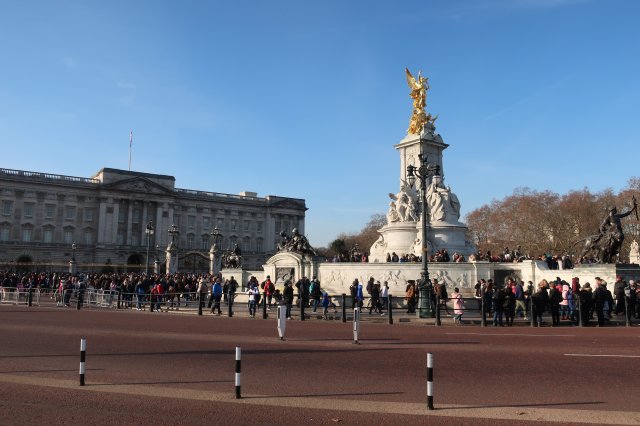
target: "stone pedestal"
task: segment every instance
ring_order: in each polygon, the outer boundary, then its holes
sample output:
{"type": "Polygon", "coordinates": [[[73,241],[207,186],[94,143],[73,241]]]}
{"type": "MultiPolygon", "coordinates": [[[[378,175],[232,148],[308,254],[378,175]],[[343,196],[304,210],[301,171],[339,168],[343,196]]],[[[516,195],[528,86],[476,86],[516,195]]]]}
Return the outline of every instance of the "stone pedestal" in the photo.
{"type": "Polygon", "coordinates": [[[422,164],[419,158],[420,153],[431,164],[439,167],[439,171],[427,178],[425,190],[428,217],[427,240],[426,244],[429,255],[440,249],[446,249],[451,257],[456,251],[467,257],[476,250],[466,239],[467,226],[460,222],[460,204],[458,198],[444,182],[443,152],[448,146],[436,131],[433,122],[428,122],[420,134],[409,134],[395,146],[400,158],[400,192],[392,197],[386,225],[379,230],[381,236],[370,249],[370,262],[384,262],[389,254],[395,253],[399,256],[412,253],[417,256],[422,256],[421,220],[414,220],[421,212],[421,196],[420,180],[416,178],[415,187],[409,186],[407,167],[412,166],[418,167],[422,164]],[[415,214],[406,214],[410,210],[415,214]]]}
{"type": "Polygon", "coordinates": [[[265,278],[268,274],[273,281],[276,287],[282,291],[286,280],[291,280],[294,284],[299,279],[304,276],[310,279],[314,276],[318,276],[318,270],[319,264],[312,259],[299,253],[286,251],[278,253],[267,260],[266,264],[263,266],[265,278]]]}
{"type": "Polygon", "coordinates": [[[444,178],[443,152],[449,145],[443,142],[442,136],[435,132],[435,126],[430,122],[420,135],[414,134],[407,134],[395,147],[398,151],[400,155],[400,179],[407,180],[407,167],[410,165],[419,166],[418,155],[421,153],[426,156],[429,162],[439,166],[441,174],[444,178]]]}
{"type": "Polygon", "coordinates": [[[375,263],[380,263],[386,261],[387,254],[391,254],[395,252],[398,256],[411,253],[418,234],[416,230],[416,222],[395,222],[386,225],[379,230],[381,236],[371,248],[369,257],[369,261],[375,263]]]}
{"type": "Polygon", "coordinates": [[[154,272],[155,274],[159,274],[160,272],[160,262],[157,258],[154,262],[154,272]]]}
{"type": "Polygon", "coordinates": [[[222,267],[222,251],[217,248],[214,244],[209,251],[209,256],[210,260],[209,265],[209,272],[211,275],[215,275],[221,271],[222,267]]]}
{"type": "Polygon", "coordinates": [[[166,249],[166,274],[173,274],[177,273],[178,269],[178,248],[171,242],[166,249]]]}
{"type": "Polygon", "coordinates": [[[69,273],[71,274],[75,274],[77,271],[77,262],[74,260],[70,260],[69,263],[69,273]]]}
{"type": "MultiPolygon", "coordinates": [[[[429,245],[434,247],[435,250],[446,249],[452,258],[455,252],[460,253],[467,257],[474,252],[474,248],[466,239],[466,235],[467,227],[461,223],[453,224],[441,222],[434,222],[427,229],[429,245]]],[[[415,255],[418,255],[420,247],[416,247],[415,255]]],[[[418,233],[421,227],[418,226],[418,233]]]]}

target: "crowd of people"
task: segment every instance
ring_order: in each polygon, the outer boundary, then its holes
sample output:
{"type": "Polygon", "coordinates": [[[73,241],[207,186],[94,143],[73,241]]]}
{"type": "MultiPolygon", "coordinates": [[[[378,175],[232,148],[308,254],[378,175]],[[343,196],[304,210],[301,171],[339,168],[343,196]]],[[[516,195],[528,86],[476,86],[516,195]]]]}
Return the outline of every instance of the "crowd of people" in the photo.
{"type": "Polygon", "coordinates": [[[389,305],[389,288],[387,280],[383,284],[371,277],[364,286],[357,278],[353,281],[349,289],[350,290],[351,306],[360,308],[364,310],[368,309],[371,316],[374,313],[382,315],[385,315],[384,310],[387,310],[389,305]],[[366,307],[364,303],[365,299],[365,290],[368,296],[368,303],[366,307]]]}
{"type": "Polygon", "coordinates": [[[514,318],[519,317],[532,321],[533,326],[541,326],[545,315],[550,316],[552,326],[559,326],[563,320],[570,324],[588,326],[595,318],[597,326],[604,326],[616,315],[627,315],[631,318],[640,319],[640,305],[638,301],[640,294],[640,288],[634,280],[625,281],[619,275],[613,285],[613,294],[606,282],[599,277],[595,277],[593,286],[588,282],[581,285],[579,278],[575,277],[569,282],[562,280],[558,277],[553,281],[542,280],[535,286],[530,280],[527,284],[510,278],[504,287],[498,287],[490,280],[480,280],[475,286],[475,297],[478,305],[478,309],[490,317],[494,326],[512,326],[514,318]]]}
{"type": "MultiPolygon", "coordinates": [[[[320,308],[325,319],[330,308],[336,309],[336,305],[315,275],[310,279],[304,276],[294,283],[288,279],[280,290],[270,276],[260,283],[253,275],[243,286],[232,276],[187,273],[163,274],[110,273],[106,274],[28,273],[0,272],[1,297],[12,291],[25,295],[31,290],[38,289],[40,294],[54,298],[59,306],[70,306],[71,298],[90,292],[99,292],[115,299],[118,294],[123,307],[143,310],[147,305],[152,312],[198,303],[204,308],[210,309],[212,314],[222,315],[221,303],[225,302],[231,315],[234,300],[239,292],[246,293],[249,317],[255,317],[257,308],[262,301],[268,311],[278,305],[286,305],[286,318],[291,319],[292,306],[297,306],[300,310],[311,309],[314,314],[320,308]]],[[[597,276],[592,283],[581,284],[577,276],[568,283],[558,277],[553,281],[542,280],[536,285],[509,278],[503,287],[495,284],[491,279],[478,281],[473,289],[477,308],[467,308],[458,288],[454,288],[450,297],[444,282],[433,279],[426,284],[429,306],[433,311],[439,303],[441,309],[453,316],[456,324],[462,325],[465,311],[473,309],[487,316],[494,326],[512,326],[515,318],[532,321],[535,326],[542,326],[545,316],[550,316],[551,326],[558,326],[563,321],[568,324],[588,326],[593,320],[597,326],[604,326],[616,315],[627,315],[631,318],[640,319],[640,285],[634,280],[625,281],[619,276],[611,287],[597,276]]],[[[350,287],[351,306],[357,306],[372,314],[384,315],[389,306],[389,286],[386,281],[382,283],[372,277],[364,284],[355,279],[350,287]]],[[[405,291],[407,313],[415,313],[420,293],[418,282],[409,279],[405,291]]]]}

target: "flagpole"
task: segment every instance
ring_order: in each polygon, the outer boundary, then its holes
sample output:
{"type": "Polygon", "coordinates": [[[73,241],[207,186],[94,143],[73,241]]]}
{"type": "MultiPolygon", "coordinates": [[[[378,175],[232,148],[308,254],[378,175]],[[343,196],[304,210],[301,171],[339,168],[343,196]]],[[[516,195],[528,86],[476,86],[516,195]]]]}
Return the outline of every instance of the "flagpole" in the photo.
{"type": "Polygon", "coordinates": [[[131,162],[132,140],[132,131],[130,131],[130,138],[129,155],[129,169],[127,170],[131,171],[131,162]]]}

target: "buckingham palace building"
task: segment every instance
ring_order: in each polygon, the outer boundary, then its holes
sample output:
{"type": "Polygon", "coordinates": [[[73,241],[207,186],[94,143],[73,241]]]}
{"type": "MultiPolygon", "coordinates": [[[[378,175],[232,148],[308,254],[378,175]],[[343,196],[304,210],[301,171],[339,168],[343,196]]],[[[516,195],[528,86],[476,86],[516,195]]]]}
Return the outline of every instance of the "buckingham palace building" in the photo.
{"type": "Polygon", "coordinates": [[[78,270],[99,272],[104,270],[127,271],[144,269],[146,263],[164,263],[164,251],[173,237],[167,232],[174,224],[179,233],[173,235],[179,250],[179,272],[208,272],[208,253],[212,244],[212,232],[216,227],[221,235],[217,241],[225,251],[237,246],[241,249],[243,267],[251,269],[260,268],[266,259],[275,252],[282,231],[290,232],[294,228],[304,235],[306,206],[304,199],[275,196],[258,197],[256,193],[242,192],[237,195],[177,188],[173,176],[104,168],[90,178],[76,177],[0,168],[0,269],[47,270],[67,270],[71,258],[75,259],[78,270]],[[153,227],[153,233],[146,230],[153,227]]]}

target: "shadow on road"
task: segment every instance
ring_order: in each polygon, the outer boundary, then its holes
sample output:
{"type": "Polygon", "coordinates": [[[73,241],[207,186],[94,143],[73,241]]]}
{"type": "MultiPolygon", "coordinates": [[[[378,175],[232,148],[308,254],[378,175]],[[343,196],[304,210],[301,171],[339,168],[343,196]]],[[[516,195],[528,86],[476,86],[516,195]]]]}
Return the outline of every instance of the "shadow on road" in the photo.
{"type": "Polygon", "coordinates": [[[235,380],[211,380],[207,381],[173,381],[151,382],[133,382],[115,383],[111,383],[89,384],[85,386],[92,387],[115,386],[130,385],[160,385],[183,384],[196,384],[219,383],[233,383],[235,380]]]}
{"type": "Polygon", "coordinates": [[[546,407],[562,406],[585,405],[600,404],[604,404],[607,402],[599,401],[589,401],[587,402],[562,402],[554,403],[524,404],[507,404],[485,405],[477,405],[461,406],[442,408],[440,409],[453,410],[477,409],[488,408],[523,408],[546,407]]]}
{"type": "MultiPolygon", "coordinates": [[[[350,396],[363,396],[386,395],[400,395],[405,393],[403,392],[365,392],[361,393],[335,393],[313,394],[299,394],[301,393],[290,395],[269,395],[268,397],[269,399],[278,398],[290,398],[323,397],[350,396]]],[[[266,398],[266,396],[243,396],[244,399],[257,399],[266,398]]]]}
{"type": "MultiPolygon", "coordinates": [[[[475,344],[479,344],[482,342],[470,341],[442,341],[438,342],[430,341],[426,342],[422,341],[420,342],[402,342],[392,343],[382,342],[377,344],[390,345],[454,345],[475,344]]],[[[366,341],[364,342],[375,343],[375,340],[371,341],[366,341]]]]}
{"type": "MultiPolygon", "coordinates": [[[[5,374],[28,373],[36,373],[63,372],[78,372],[78,369],[49,369],[45,370],[34,370],[12,371],[8,371],[0,372],[0,374],[5,374]]],[[[104,371],[104,369],[98,368],[87,368],[86,371],[104,371]]]]}

